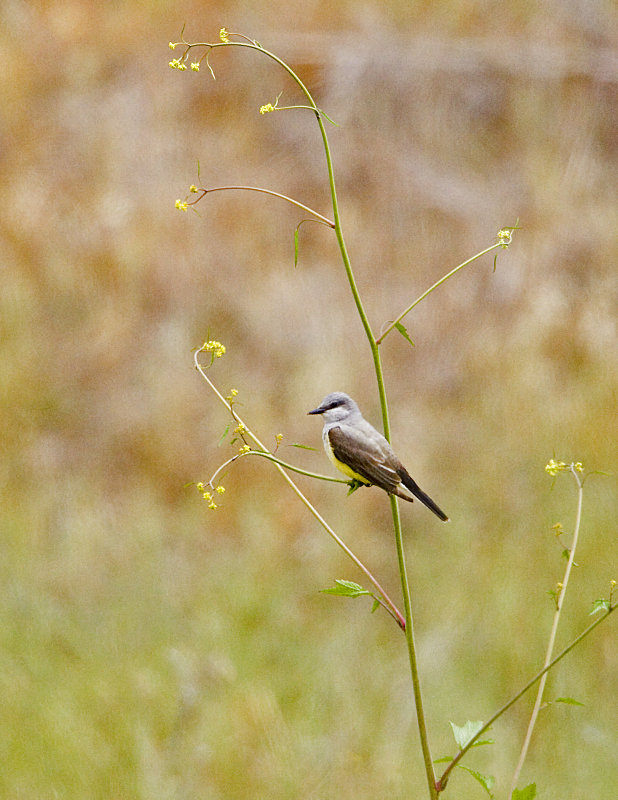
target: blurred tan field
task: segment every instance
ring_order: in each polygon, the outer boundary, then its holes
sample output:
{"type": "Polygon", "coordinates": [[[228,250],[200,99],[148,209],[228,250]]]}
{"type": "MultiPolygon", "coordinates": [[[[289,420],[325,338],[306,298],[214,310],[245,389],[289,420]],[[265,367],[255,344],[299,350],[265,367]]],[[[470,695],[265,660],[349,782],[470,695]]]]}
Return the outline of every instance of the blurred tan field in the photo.
{"type": "MultiPolygon", "coordinates": [[[[236,450],[220,438],[230,420],[193,366],[193,349],[210,337],[228,348],[208,373],[224,395],[238,388],[238,411],[268,446],[283,432],[280,457],[313,471],[332,473],[321,446],[321,422],[305,414],[333,389],[349,392],[376,426],[381,418],[371,356],[351,298],[333,232],[316,224],[300,226],[298,266],[294,268],[294,230],[303,214],[275,198],[232,191],[209,194],[192,214],[173,208],[199,178],[207,186],[246,184],[280,191],[331,217],[324,156],[314,117],[302,109],[260,116],[262,104],[302,102],[291,81],[269,60],[239,48],[218,49],[199,73],[169,70],[169,40],[215,41],[222,25],[256,39],[291,64],[338,127],[328,126],[346,240],[362,297],[376,332],[451,268],[493,243],[499,227],[520,224],[510,248],[466,267],[405,318],[414,348],[395,331],[381,345],[395,448],[413,476],[453,519],[444,527],[419,503],[402,508],[428,725],[434,756],[455,753],[449,723],[487,718],[541,667],[554,608],[548,595],[565,570],[552,524],[573,530],[576,489],[568,475],[553,481],[543,470],[551,456],[611,474],[586,481],[580,543],[558,636],[558,650],[588,625],[591,606],[618,576],[616,521],[618,237],[618,16],[612,2],[303,2],[53,3],[4,0],[0,12],[0,172],[2,176],[0,329],[1,391],[0,796],[12,800],[246,800],[397,800],[426,797],[404,639],[386,613],[369,614],[371,603],[319,594],[337,578],[364,581],[266,461],[246,457],[226,471],[221,507],[212,513],[191,482],[204,481],[236,450]]],[[[542,800],[610,797],[618,789],[616,620],[610,617],[550,675],[546,698],[575,697],[584,706],[550,705],[540,716],[520,786],[536,781],[542,800]]],[[[297,483],[400,603],[399,580],[387,497],[375,488],[346,497],[345,487],[298,477],[297,483]]],[[[496,797],[505,798],[535,697],[529,693],[491,731],[496,744],[473,751],[465,764],[496,777],[496,797]]],[[[486,796],[470,776],[458,770],[444,796],[465,800],[486,796]]]]}

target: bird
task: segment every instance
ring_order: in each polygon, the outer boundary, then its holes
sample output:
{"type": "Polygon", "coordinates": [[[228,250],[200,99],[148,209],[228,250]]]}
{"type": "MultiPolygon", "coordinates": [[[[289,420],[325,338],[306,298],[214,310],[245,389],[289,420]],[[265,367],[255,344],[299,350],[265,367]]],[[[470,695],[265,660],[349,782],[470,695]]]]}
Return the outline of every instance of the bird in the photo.
{"type": "Polygon", "coordinates": [[[364,418],[356,402],[347,394],[337,391],[327,395],[317,407],[307,413],[311,415],[321,415],[324,421],[322,436],[326,453],[333,464],[345,475],[367,486],[374,485],[393,495],[413,503],[414,496],[444,522],[450,521],[448,517],[436,503],[418,486],[396,455],[387,439],[364,418]],[[409,491],[404,492],[402,486],[409,491]]]}

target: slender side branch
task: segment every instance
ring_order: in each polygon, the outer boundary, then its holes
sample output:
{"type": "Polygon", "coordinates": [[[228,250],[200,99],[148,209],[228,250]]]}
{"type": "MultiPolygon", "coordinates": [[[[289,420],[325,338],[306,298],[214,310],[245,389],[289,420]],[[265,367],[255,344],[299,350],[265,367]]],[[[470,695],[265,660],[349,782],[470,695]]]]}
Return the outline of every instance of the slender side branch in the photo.
{"type": "MultiPolygon", "coordinates": [[[[404,631],[406,626],[406,620],[378,581],[368,569],[327,523],[286,472],[284,467],[275,462],[275,466],[290,487],[320,524],[337,544],[365,575],[377,590],[383,601],[375,597],[404,631]]],[[[255,454],[261,454],[267,457],[272,455],[253,432],[246,425],[228,401],[219,391],[207,375],[199,360],[199,349],[194,356],[194,362],[197,370],[237,423],[243,425],[246,435],[253,440],[260,450],[255,454]]]]}
{"type": "MultiPolygon", "coordinates": [[[[556,608],[547,647],[544,663],[545,668],[550,662],[555,642],[558,625],[574,560],[580,530],[583,498],[583,483],[573,463],[569,466],[578,487],[578,496],[576,517],[572,541],[567,564],[562,582],[559,584],[556,599],[556,608]]],[[[544,673],[540,681],[535,702],[515,771],[513,775],[509,797],[516,787],[528,750],[542,701],[548,673],[544,673]]]]}
{"type": "Polygon", "coordinates": [[[379,346],[385,338],[401,321],[410,311],[422,301],[432,292],[463,268],[493,250],[505,246],[502,242],[498,242],[493,245],[478,253],[462,263],[450,271],[423,293],[391,322],[376,341],[379,346]]]}
{"type": "Polygon", "coordinates": [[[479,730],[457,754],[449,764],[437,782],[436,786],[439,792],[443,791],[446,787],[449,775],[478,739],[489,730],[489,728],[539,680],[571,651],[617,608],[618,602],[608,607],[607,611],[581,633],[548,664],[533,677],[482,726],[479,730]]]}
{"type": "Polygon", "coordinates": [[[260,187],[241,185],[224,186],[208,188],[200,187],[199,192],[199,196],[193,201],[186,204],[190,206],[196,205],[206,194],[218,191],[229,190],[241,190],[258,192],[273,196],[284,200],[309,213],[331,228],[335,228],[335,223],[316,211],[294,199],[288,196],[278,192],[260,187]]]}
{"type": "MultiPolygon", "coordinates": [[[[255,42],[231,42],[226,31],[221,44],[202,44],[210,50],[217,46],[242,46],[259,50],[280,65],[298,85],[315,114],[322,138],[326,159],[333,209],[334,227],[351,292],[371,350],[379,393],[385,438],[390,439],[390,427],[386,392],[378,344],[370,324],[356,284],[342,230],[337,197],[331,153],[322,115],[310,92],[295,72],[282,60],[255,42]]],[[[399,560],[402,585],[406,606],[406,619],[398,622],[405,631],[413,679],[413,685],[419,731],[421,740],[430,800],[436,800],[437,796],[435,777],[429,747],[416,661],[409,585],[405,568],[403,541],[397,501],[391,497],[391,507],[399,560]]],[[[285,479],[327,531],[370,578],[377,587],[376,582],[366,569],[334,533],[293,483],[282,467],[276,465],[285,479]]],[[[188,49],[182,58],[186,59],[189,50],[192,46],[185,42],[188,49]]],[[[266,449],[252,436],[262,451],[266,449]]]]}

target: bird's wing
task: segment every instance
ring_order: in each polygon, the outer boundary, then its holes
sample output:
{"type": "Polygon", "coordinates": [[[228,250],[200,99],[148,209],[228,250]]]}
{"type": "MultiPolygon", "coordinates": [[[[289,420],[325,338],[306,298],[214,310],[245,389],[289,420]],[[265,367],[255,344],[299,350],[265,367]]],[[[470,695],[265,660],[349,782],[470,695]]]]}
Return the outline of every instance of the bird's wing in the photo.
{"type": "Polygon", "coordinates": [[[335,458],[347,465],[369,482],[391,493],[397,488],[401,481],[394,465],[389,464],[391,452],[388,444],[375,429],[371,428],[367,431],[357,432],[353,426],[333,426],[329,431],[329,439],[335,458]],[[385,453],[384,443],[388,448],[385,453]]]}

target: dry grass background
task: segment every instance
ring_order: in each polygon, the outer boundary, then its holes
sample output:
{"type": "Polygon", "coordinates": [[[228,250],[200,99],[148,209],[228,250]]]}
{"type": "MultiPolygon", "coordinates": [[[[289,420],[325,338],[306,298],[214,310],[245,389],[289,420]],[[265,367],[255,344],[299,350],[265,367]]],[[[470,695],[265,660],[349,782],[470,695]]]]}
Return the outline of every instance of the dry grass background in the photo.
{"type": "MultiPolygon", "coordinates": [[[[272,64],[252,53],[219,51],[212,61],[217,75],[170,72],[168,43],[186,22],[188,39],[213,40],[222,24],[254,37],[293,65],[340,127],[329,129],[349,250],[372,323],[378,328],[452,266],[493,242],[497,228],[520,221],[522,229],[492,274],[492,258],[468,268],[407,318],[414,349],[395,333],[382,346],[396,448],[412,473],[454,519],[447,531],[417,504],[403,509],[430,734],[436,756],[452,750],[447,720],[486,719],[541,663],[553,606],[545,593],[561,578],[562,564],[549,526],[574,522],[575,494],[567,479],[552,487],[542,468],[550,457],[583,461],[588,469],[616,470],[617,103],[616,13],[611,2],[324,2],[47,3],[5,0],[0,11],[2,214],[0,218],[1,500],[0,795],[13,800],[64,798],[400,798],[425,796],[403,642],[387,617],[316,592],[337,577],[360,578],[266,464],[243,461],[227,475],[224,506],[213,515],[186,482],[206,479],[230,451],[215,444],[228,420],[192,367],[192,348],[211,335],[229,348],[212,373],[222,390],[238,387],[241,412],[262,437],[320,446],[320,425],[304,415],[331,389],[344,389],[361,400],[366,417],[380,419],[371,362],[346,286],[333,235],[318,226],[302,226],[300,264],[294,270],[292,236],[299,215],[275,199],[225,192],[202,201],[199,217],[174,211],[173,203],[196,178],[197,159],[207,185],[247,183],[280,190],[328,214],[328,192],[317,129],[307,113],[256,114],[283,89],[286,104],[296,100],[292,86],[272,64]]],[[[608,797],[617,784],[615,697],[618,693],[615,623],[608,621],[550,677],[548,696],[573,695],[584,708],[552,707],[543,713],[521,782],[537,780],[543,798],[608,797]]],[[[559,640],[565,642],[585,626],[590,605],[616,576],[615,477],[586,484],[583,534],[559,640]]],[[[397,577],[387,501],[374,489],[347,498],[338,486],[302,482],[303,488],[397,596],[397,577]]],[[[498,797],[504,797],[530,710],[531,696],[495,725],[496,746],[474,753],[467,763],[498,776],[498,797]]],[[[283,457],[326,471],[324,454],[283,448],[283,457]]],[[[472,799],[482,792],[463,772],[452,779],[450,795],[472,799]]]]}

